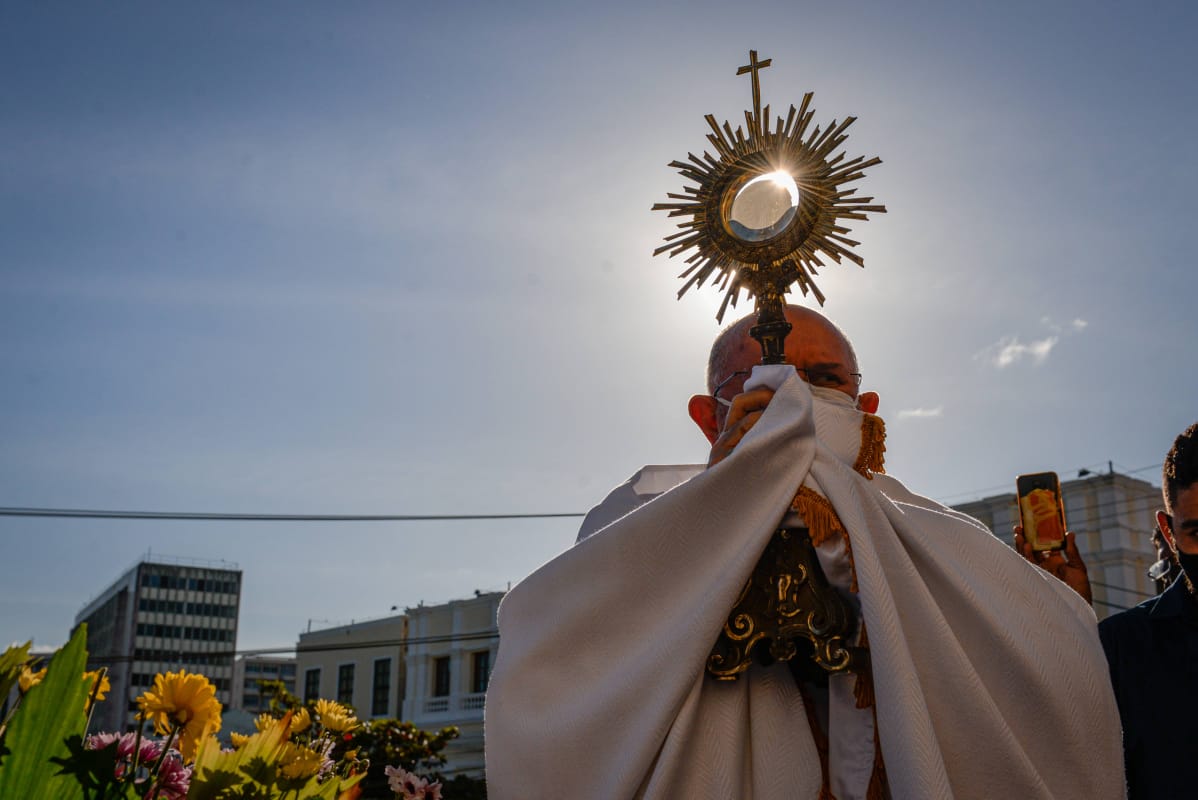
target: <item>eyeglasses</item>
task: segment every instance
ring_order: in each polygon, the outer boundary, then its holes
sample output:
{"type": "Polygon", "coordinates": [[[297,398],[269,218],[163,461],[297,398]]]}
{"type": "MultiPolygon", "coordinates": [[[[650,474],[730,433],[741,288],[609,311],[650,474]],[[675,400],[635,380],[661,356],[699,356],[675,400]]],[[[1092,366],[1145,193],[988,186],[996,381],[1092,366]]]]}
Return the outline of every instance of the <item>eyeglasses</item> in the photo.
{"type": "MultiPolygon", "coordinates": [[[[814,369],[794,367],[804,381],[813,386],[840,390],[850,386],[854,389],[859,388],[862,378],[862,374],[845,372],[839,369],[825,368],[818,368],[814,369]]],[[[732,373],[715,387],[713,394],[718,403],[731,408],[731,401],[719,396],[722,389],[738,376],[748,376],[752,372],[747,370],[740,370],[732,373]]]]}

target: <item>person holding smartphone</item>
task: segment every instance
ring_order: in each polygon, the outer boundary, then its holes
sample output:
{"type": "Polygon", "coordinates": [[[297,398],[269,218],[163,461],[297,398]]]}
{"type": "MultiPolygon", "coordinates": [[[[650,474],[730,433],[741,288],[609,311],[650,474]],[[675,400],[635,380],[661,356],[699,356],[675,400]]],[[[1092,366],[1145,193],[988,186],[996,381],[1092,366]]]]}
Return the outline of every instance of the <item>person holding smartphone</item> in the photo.
{"type": "MultiPolygon", "coordinates": [[[[1098,631],[1108,663],[1122,726],[1128,800],[1171,800],[1198,796],[1198,745],[1191,728],[1198,717],[1198,599],[1194,593],[1198,578],[1198,422],[1183,431],[1175,440],[1164,461],[1162,473],[1163,509],[1156,513],[1158,532],[1181,568],[1180,575],[1159,595],[1099,622],[1098,631]]],[[[1035,550],[1025,537],[1022,526],[1015,526],[1015,545],[1024,557],[1059,578],[1089,602],[1092,596],[1087,571],[1071,532],[1066,534],[1064,549],[1035,550]]]]}

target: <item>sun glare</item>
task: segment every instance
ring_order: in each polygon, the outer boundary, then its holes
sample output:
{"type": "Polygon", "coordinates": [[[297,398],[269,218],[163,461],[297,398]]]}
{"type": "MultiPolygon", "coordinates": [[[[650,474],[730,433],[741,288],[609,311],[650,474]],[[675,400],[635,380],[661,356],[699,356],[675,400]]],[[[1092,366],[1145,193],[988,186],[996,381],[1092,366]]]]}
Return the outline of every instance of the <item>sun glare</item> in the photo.
{"type": "Polygon", "coordinates": [[[780,170],[761,176],[763,179],[767,179],[774,183],[774,185],[785,190],[789,193],[792,205],[798,205],[799,199],[799,192],[796,182],[792,176],[786,171],[780,170]]]}
{"type": "Polygon", "coordinates": [[[796,182],[790,174],[782,170],[778,170],[773,172],[760,175],[749,181],[742,187],[742,191],[752,186],[768,181],[778,188],[786,190],[790,196],[791,206],[797,206],[799,201],[799,191],[796,182]]]}

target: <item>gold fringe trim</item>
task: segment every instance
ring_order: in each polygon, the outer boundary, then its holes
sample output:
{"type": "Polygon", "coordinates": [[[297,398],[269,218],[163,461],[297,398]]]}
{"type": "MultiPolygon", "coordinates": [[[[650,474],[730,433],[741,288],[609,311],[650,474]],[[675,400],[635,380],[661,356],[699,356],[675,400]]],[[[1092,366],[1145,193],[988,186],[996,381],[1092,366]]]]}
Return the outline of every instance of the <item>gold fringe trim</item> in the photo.
{"type": "Polygon", "coordinates": [[[872,414],[865,413],[862,420],[861,431],[861,443],[856,461],[853,468],[866,478],[872,480],[872,473],[885,474],[884,463],[885,441],[885,422],[879,417],[872,414]]]}
{"type": "Polygon", "coordinates": [[[812,544],[817,547],[835,535],[839,535],[843,537],[852,575],[850,591],[854,593],[858,591],[857,577],[850,539],[830,502],[817,492],[805,486],[800,486],[790,506],[791,510],[801,514],[808,529],[812,544]]]}
{"type": "MultiPolygon", "coordinates": [[[[875,705],[875,695],[872,677],[872,667],[856,674],[854,689],[854,694],[856,701],[856,708],[861,709],[869,708],[875,705]]],[[[865,624],[862,619],[861,626],[861,633],[857,646],[867,649],[869,646],[865,624]]]]}
{"type": "Polygon", "coordinates": [[[887,792],[887,783],[886,770],[881,750],[877,719],[876,706],[874,712],[874,744],[875,756],[873,769],[866,793],[866,800],[885,800],[887,792]]]}
{"type": "Polygon", "coordinates": [[[846,535],[843,526],[830,502],[817,492],[805,486],[800,486],[790,506],[791,510],[801,514],[808,529],[812,544],[817,547],[837,535],[846,535]]]}

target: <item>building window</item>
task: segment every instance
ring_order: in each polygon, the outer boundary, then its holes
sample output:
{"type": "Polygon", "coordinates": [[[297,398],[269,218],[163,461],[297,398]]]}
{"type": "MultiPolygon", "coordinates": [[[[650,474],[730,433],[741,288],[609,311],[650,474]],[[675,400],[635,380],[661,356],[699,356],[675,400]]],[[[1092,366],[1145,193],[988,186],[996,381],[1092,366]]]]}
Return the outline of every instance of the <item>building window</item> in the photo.
{"type": "Polygon", "coordinates": [[[488,683],[491,666],[491,654],[489,650],[485,650],[476,652],[472,654],[472,665],[471,692],[476,694],[486,692],[488,683]]]}
{"type": "Polygon", "coordinates": [[[353,699],[354,679],[354,664],[344,664],[339,667],[338,673],[337,696],[337,702],[344,704],[352,704],[353,699]]]}
{"type": "Polygon", "coordinates": [[[304,702],[309,703],[319,700],[321,671],[319,668],[315,668],[306,670],[305,675],[304,702]]]}
{"type": "Polygon", "coordinates": [[[391,658],[379,659],[374,662],[374,671],[372,689],[372,702],[371,713],[373,717],[388,714],[391,665],[391,658]]]}
{"type": "Polygon", "coordinates": [[[434,678],[433,697],[444,697],[450,695],[450,657],[444,656],[434,658],[434,678]]]}

